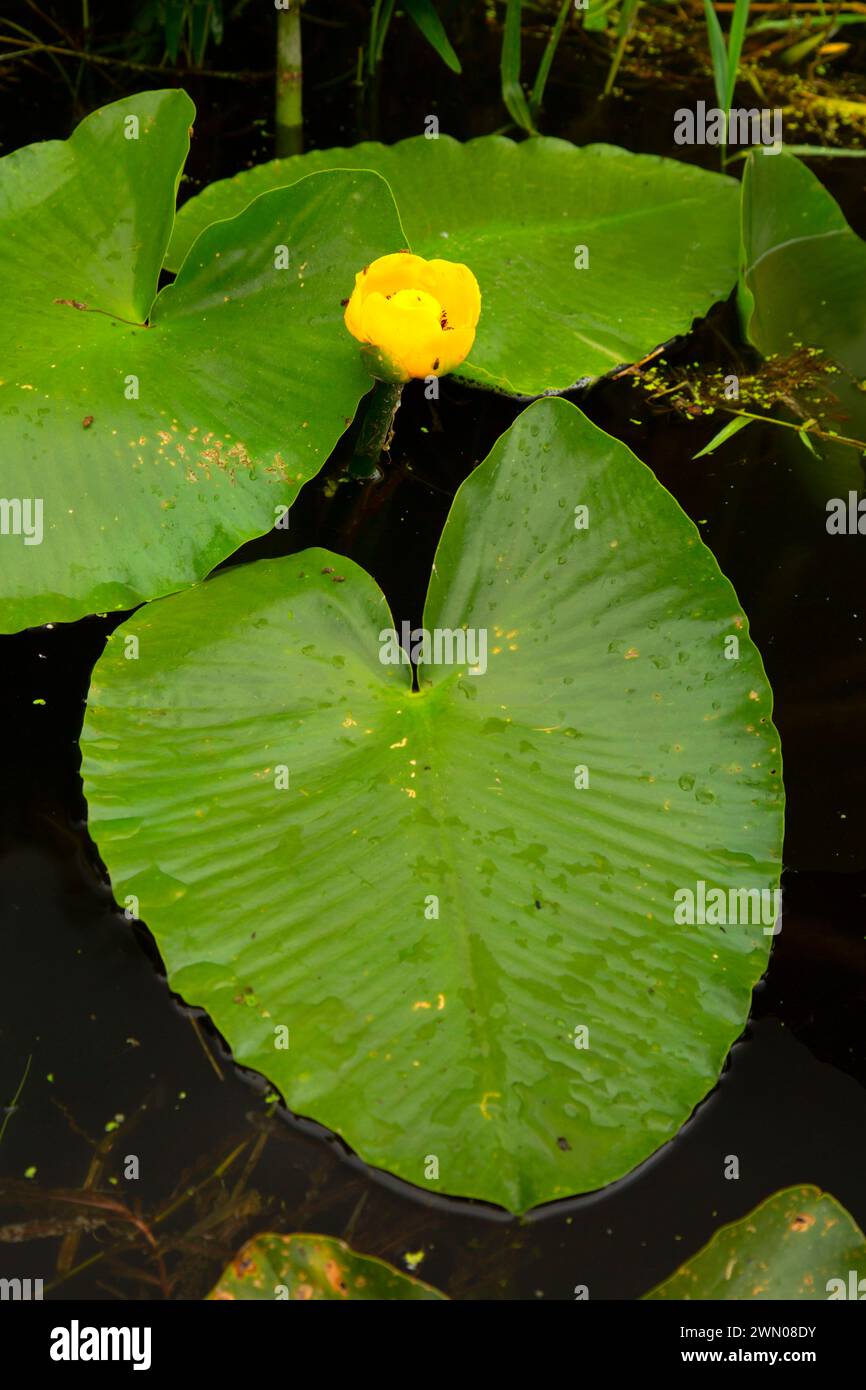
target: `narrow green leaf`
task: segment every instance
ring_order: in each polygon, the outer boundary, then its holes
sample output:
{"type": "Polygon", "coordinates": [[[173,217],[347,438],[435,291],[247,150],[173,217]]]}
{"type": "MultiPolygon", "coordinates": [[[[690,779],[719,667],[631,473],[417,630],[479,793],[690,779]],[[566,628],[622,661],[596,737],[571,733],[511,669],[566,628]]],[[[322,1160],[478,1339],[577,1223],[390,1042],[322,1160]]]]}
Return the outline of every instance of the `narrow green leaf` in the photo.
{"type": "Polygon", "coordinates": [[[608,95],[612,90],[625,50],[633,21],[642,0],[623,0],[620,10],[617,32],[618,40],[607,75],[604,87],[604,94],[608,95]]]}
{"type": "Polygon", "coordinates": [[[381,61],[395,6],[395,0],[375,0],[374,8],[371,20],[370,41],[370,62],[372,71],[381,61]]]}
{"type": "Polygon", "coordinates": [[[747,25],[750,0],[736,0],[735,9],[732,19],[727,42],[727,75],[724,108],[726,112],[730,110],[736,84],[740,59],[747,25]]]}
{"type": "Polygon", "coordinates": [[[847,15],[826,13],[823,18],[819,15],[798,17],[791,15],[783,19],[769,19],[758,21],[749,26],[749,36],[768,31],[789,32],[793,29],[802,29],[808,32],[817,24],[823,27],[828,23],[831,25],[830,36],[835,37],[836,32],[842,27],[866,24],[866,14],[855,14],[847,15]]]}
{"type": "Polygon", "coordinates": [[[194,63],[199,67],[203,66],[207,44],[210,33],[212,0],[193,0],[190,16],[190,44],[194,63]]]}
{"type": "MultiPolygon", "coordinates": [[[[784,149],[785,154],[806,158],[810,157],[819,158],[866,158],[866,149],[832,147],[822,146],[789,144],[785,142],[784,149]]],[[[752,149],[748,148],[729,157],[729,163],[739,160],[747,160],[752,153],[752,149]]],[[[768,155],[772,159],[775,155],[768,155]]]]}
{"type": "Polygon", "coordinates": [[[224,18],[222,4],[222,0],[214,0],[212,7],[211,20],[211,33],[217,46],[222,43],[224,31],[224,18]]]}
{"type": "Polygon", "coordinates": [[[734,417],[697,453],[692,458],[696,460],[712,453],[721,445],[755,421],[741,417],[734,417]]]}
{"type": "Polygon", "coordinates": [[[507,6],[500,63],[502,96],[504,104],[515,122],[523,129],[534,134],[534,125],[528,104],[520,82],[521,60],[521,27],[522,7],[521,0],[507,0],[507,6]]]}
{"type": "Polygon", "coordinates": [[[642,0],[622,0],[618,23],[618,34],[621,36],[628,34],[642,0]]]}
{"type": "Polygon", "coordinates": [[[541,106],[548,77],[559,42],[572,6],[572,0],[563,0],[557,19],[546,44],[539,66],[529,103],[533,120],[537,117],[541,106]]]}
{"type": "Polygon", "coordinates": [[[441,20],[431,0],[403,0],[405,9],[428,42],[451,70],[458,74],[462,72],[461,64],[448,38],[441,20]]]}
{"type": "Polygon", "coordinates": [[[790,145],[785,143],[785,151],[790,155],[806,157],[834,158],[838,157],[855,158],[866,158],[866,149],[832,147],[808,145],[790,145]]]}
{"type": "Polygon", "coordinates": [[[165,5],[163,21],[166,53],[171,63],[175,64],[177,60],[182,28],[186,18],[187,0],[164,0],[165,5]]]}
{"type": "Polygon", "coordinates": [[[786,67],[794,67],[812,54],[824,43],[830,38],[831,28],[827,27],[823,31],[801,40],[791,46],[778,55],[778,60],[786,67]]]}
{"type": "Polygon", "coordinates": [[[703,0],[717,101],[720,109],[727,111],[728,64],[725,40],[720,24],[711,0],[703,0]]]}
{"type": "Polygon", "coordinates": [[[612,13],[615,9],[616,0],[590,0],[589,8],[581,11],[583,28],[589,32],[603,32],[607,29],[612,13]]]}

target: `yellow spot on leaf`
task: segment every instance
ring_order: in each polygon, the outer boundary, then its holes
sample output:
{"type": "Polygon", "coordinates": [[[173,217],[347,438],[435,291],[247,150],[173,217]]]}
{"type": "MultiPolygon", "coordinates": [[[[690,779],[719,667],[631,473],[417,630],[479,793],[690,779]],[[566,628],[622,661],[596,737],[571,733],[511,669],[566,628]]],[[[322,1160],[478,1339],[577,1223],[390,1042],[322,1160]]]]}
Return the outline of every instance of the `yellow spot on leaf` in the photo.
{"type": "Polygon", "coordinates": [[[489,1091],[485,1092],[479,1104],[479,1108],[486,1121],[492,1118],[488,1110],[488,1102],[497,1098],[501,1098],[501,1093],[489,1091]]]}

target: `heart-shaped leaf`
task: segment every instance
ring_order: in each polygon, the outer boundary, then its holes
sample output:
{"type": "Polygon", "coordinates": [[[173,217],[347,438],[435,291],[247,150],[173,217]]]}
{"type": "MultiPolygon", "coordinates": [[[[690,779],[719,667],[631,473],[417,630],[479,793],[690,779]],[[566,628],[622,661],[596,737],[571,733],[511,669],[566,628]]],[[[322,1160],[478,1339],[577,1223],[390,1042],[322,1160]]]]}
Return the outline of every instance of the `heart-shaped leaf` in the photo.
{"type": "Polygon", "coordinates": [[[292,1108],[337,1130],[365,1159],[435,1191],[485,1198],[515,1210],[603,1185],[625,1173],[672,1136],[715,1081],[767,961],[772,925],[682,925],[682,892],[769,890],[778,883],[782,820],[779,752],[768,684],[734,593],[688,519],[640,460],[558,397],[530,406],[458,492],[442,536],[424,616],[431,647],[415,694],[407,665],[388,664],[390,613],[375,582],[351,562],[320,551],[243,566],[142,610],[116,632],[95,670],[82,741],[91,827],[119,898],[151,926],[175,991],[208,1011],[241,1063],[267,1074],[292,1108]]]}
{"type": "Polygon", "coordinates": [[[483,308],[474,349],[457,374],[481,384],[517,394],[538,394],[607,372],[620,363],[635,361],[670,337],[688,331],[694,319],[730,293],[737,279],[738,189],[734,180],[678,162],[600,145],[578,148],[565,141],[543,137],[519,143],[489,135],[463,144],[446,135],[434,140],[419,135],[389,147],[373,143],[276,160],[211,185],[180,209],[166,264],[178,267],[197,233],[217,219],[233,216],[263,191],[289,183],[311,171],[332,168],[374,168],[389,181],[413,252],[468,263],[482,286],[483,308]]]}
{"type": "Polygon", "coordinates": [[[200,578],[246,540],[268,530],[327,457],[371,383],[342,324],[342,302],[360,265],[404,243],[388,185],[375,173],[328,173],[276,192],[201,237],[175,282],[156,294],[193,107],[181,91],[143,93],[102,109],[84,121],[68,141],[30,146],[0,161],[0,322],[0,448],[3,458],[3,533],[0,537],[0,590],[4,631],[134,604],[200,578]]]}
{"type": "Polygon", "coordinates": [[[866,1238],[846,1209],[833,1197],[812,1186],[797,1186],[778,1192],[746,1216],[716,1232],[706,1246],[645,1298],[652,1300],[764,1300],[809,1301],[866,1297],[866,1238]]]}
{"type": "Polygon", "coordinates": [[[428,1285],[405,1274],[379,1259],[359,1254],[341,1240],[320,1235],[265,1233],[247,1242],[228,1266],[208,1296],[209,1300],[254,1301],[294,1300],[315,1301],[442,1301],[446,1296],[428,1285]]]}

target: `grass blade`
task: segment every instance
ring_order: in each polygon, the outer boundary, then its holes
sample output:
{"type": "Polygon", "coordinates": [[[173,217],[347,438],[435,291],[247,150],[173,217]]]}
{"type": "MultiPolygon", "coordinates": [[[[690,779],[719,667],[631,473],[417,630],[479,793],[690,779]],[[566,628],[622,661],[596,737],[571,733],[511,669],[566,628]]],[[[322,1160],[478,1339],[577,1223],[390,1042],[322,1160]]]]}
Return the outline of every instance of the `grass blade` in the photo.
{"type": "Polygon", "coordinates": [[[430,45],[450,69],[457,74],[462,73],[462,68],[458,57],[450,42],[437,12],[431,0],[403,0],[404,8],[430,45]]]}
{"type": "Polygon", "coordinates": [[[710,454],[733,436],[754,422],[752,418],[735,417],[731,420],[719,431],[713,437],[699,452],[692,456],[696,460],[710,454]]]}
{"type": "Polygon", "coordinates": [[[532,117],[520,83],[521,50],[521,0],[508,0],[506,14],[501,55],[501,80],[503,101],[513,120],[522,128],[530,133],[535,133],[532,117]]]}
{"type": "Polygon", "coordinates": [[[603,91],[604,96],[610,95],[625,49],[633,22],[641,0],[624,0],[620,13],[618,28],[618,41],[608,73],[603,91]]]}
{"type": "Polygon", "coordinates": [[[529,102],[530,115],[535,119],[542,104],[545,87],[560,38],[572,6],[572,0],[563,0],[559,13],[541,59],[529,102]]]}
{"type": "Polygon", "coordinates": [[[727,73],[725,111],[729,110],[732,102],[749,14],[750,0],[736,0],[735,10],[732,18],[727,45],[727,73]]]}
{"type": "Polygon", "coordinates": [[[727,111],[726,97],[728,82],[728,64],[726,44],[715,10],[710,0],[704,0],[704,7],[714,78],[715,89],[718,105],[723,110],[727,111]]]}

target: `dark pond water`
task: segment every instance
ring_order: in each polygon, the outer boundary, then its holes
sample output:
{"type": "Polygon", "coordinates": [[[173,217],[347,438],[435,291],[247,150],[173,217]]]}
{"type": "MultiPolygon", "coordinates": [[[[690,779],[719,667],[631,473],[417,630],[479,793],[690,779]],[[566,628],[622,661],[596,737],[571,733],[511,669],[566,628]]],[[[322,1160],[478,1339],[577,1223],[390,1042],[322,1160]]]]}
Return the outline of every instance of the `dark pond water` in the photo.
{"type": "MultiPolygon", "coordinates": [[[[0,639],[4,771],[0,817],[0,1103],[9,1103],[32,1061],[0,1145],[0,1227],[33,1222],[0,1252],[4,1274],[45,1278],[59,1297],[162,1298],[164,1290],[146,1240],[93,1201],[110,1193],[128,1152],[140,1155],[137,1211],[163,1244],[174,1297],[201,1297],[241,1241],[262,1228],[327,1231],[400,1265],[406,1252],[426,1252],[419,1273],[457,1298],[567,1299],[584,1283],[593,1298],[636,1298],[673,1269],[715,1229],[788,1183],[811,1182],[831,1191],[866,1225],[863,1141],[866,1130],[866,943],[863,771],[866,752],[863,651],[866,562],[862,539],[826,536],[826,487],[780,446],[780,430],[755,426],[709,459],[691,457],[716,428],[656,413],[625,379],[573,396],[594,420],[634,448],[693,517],[740,595],[775,690],[788,796],[783,926],[745,1034],[733,1050],[720,1083],[675,1140],[629,1177],[598,1194],[551,1205],[522,1222],[479,1204],[435,1198],[365,1167],[321,1127],[269,1105],[265,1083],[236,1069],[208,1023],[171,998],[148,930],[118,914],[87,835],[77,744],[91,668],[119,615],[0,639]],[[740,1157],[740,1181],[722,1177],[728,1154],[740,1157]]],[[[339,472],[339,457],[301,493],[291,527],[247,547],[235,561],[322,545],[366,565],[385,591],[396,619],[419,620],[432,554],[453,494],[522,405],[445,381],[435,409],[415,387],[405,392],[388,476],[379,486],[352,485],[327,498],[323,480],[339,472]]],[[[388,140],[421,130],[426,113],[439,112],[443,129],[463,137],[497,128],[503,118],[497,95],[498,37],[482,28],[470,35],[474,64],[460,85],[404,31],[387,63],[380,99],[380,134],[388,140]]],[[[583,142],[599,139],[668,154],[674,111],[684,98],[666,86],[631,86],[619,101],[598,102],[604,67],[563,54],[551,83],[546,130],[583,142]]],[[[267,83],[188,82],[200,113],[191,167],[196,181],[208,181],[270,154],[267,83]]],[[[23,90],[5,92],[4,148],[69,132],[70,96],[46,71],[23,90]]],[[[736,368],[747,360],[729,304],[668,353],[670,360],[736,368]]],[[[356,138],[355,90],[346,83],[308,91],[309,136],[318,145],[356,138]]],[[[352,67],[351,43],[343,28],[308,25],[308,88],[352,67]]],[[[860,232],[866,232],[863,163],[827,160],[815,166],[860,232]]],[[[232,66],[261,70],[270,63],[268,27],[253,20],[231,53],[232,66]]],[[[136,89],[126,73],[86,79],[81,96],[94,105],[136,89]]],[[[679,79],[706,93],[686,60],[679,79]]]]}

